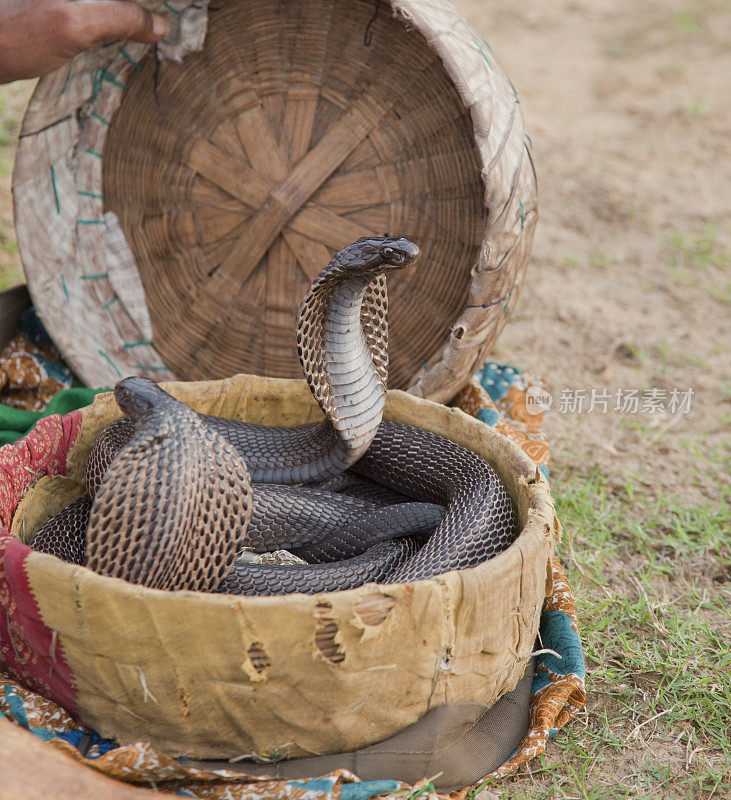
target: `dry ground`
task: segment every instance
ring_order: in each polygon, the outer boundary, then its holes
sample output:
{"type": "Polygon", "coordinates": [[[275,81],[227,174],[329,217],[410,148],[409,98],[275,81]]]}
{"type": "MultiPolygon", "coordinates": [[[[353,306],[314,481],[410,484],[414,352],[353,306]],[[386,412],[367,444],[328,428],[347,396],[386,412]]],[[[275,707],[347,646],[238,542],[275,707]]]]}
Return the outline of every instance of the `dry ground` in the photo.
{"type": "MultiPolygon", "coordinates": [[[[532,268],[515,314],[498,345],[496,357],[545,376],[555,402],[545,424],[553,446],[552,481],[567,534],[560,549],[576,591],[588,664],[589,698],[585,712],[550,743],[547,753],[517,777],[489,789],[505,798],[718,798],[731,796],[731,625],[729,618],[731,559],[728,477],[731,380],[729,366],[731,207],[731,6],[721,0],[556,0],[551,4],[534,0],[457,0],[456,4],[487,39],[521,97],[539,175],[540,215],[532,268]],[[690,413],[622,413],[613,411],[617,389],[660,390],[667,406],[673,390],[693,390],[690,413]],[[580,390],[607,390],[612,397],[607,411],[568,413],[561,398],[580,390]]],[[[8,192],[15,137],[30,83],[0,89],[0,283],[20,279],[8,192]]]]}
{"type": "Polygon", "coordinates": [[[557,0],[553,3],[459,0],[455,3],[490,42],[496,57],[517,87],[532,142],[539,180],[539,220],[531,272],[513,319],[498,344],[496,357],[545,376],[555,402],[545,424],[553,447],[552,481],[567,535],[560,549],[576,591],[589,669],[587,712],[553,740],[542,763],[499,788],[505,798],[731,797],[731,625],[729,620],[731,533],[728,482],[731,375],[729,371],[731,203],[731,5],[713,0],[671,0],[637,3],[626,0],[557,0]],[[607,390],[614,399],[618,388],[665,391],[693,389],[690,413],[621,414],[598,407],[591,413],[561,413],[564,390],[607,390]]]}

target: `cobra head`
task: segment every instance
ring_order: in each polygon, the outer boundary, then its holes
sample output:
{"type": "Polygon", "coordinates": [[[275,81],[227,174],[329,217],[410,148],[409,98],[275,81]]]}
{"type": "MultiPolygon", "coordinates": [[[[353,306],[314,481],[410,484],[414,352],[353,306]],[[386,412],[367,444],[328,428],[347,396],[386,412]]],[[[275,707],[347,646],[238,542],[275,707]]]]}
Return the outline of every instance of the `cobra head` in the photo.
{"type": "Polygon", "coordinates": [[[332,260],[331,265],[339,267],[343,274],[371,275],[375,276],[384,272],[401,269],[411,264],[417,260],[420,254],[420,250],[418,246],[404,237],[364,237],[338,252],[332,260]]]}
{"type": "Polygon", "coordinates": [[[175,399],[153,381],[147,378],[135,376],[131,376],[123,379],[114,386],[114,396],[121,410],[138,425],[148,419],[154,409],[167,401],[175,399]]]}

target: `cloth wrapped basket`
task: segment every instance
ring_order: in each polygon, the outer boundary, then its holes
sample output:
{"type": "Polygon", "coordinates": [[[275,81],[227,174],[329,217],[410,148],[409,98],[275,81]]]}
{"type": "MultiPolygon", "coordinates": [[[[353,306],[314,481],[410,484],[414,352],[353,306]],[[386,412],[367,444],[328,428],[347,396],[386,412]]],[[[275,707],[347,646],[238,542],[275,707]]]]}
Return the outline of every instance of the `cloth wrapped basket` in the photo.
{"type": "MultiPolygon", "coordinates": [[[[506,552],[477,567],[407,584],[367,585],[351,590],[311,596],[243,597],[152,590],[102,576],[30,549],[26,544],[43,521],[80,494],[88,451],[102,428],[120,414],[110,393],[80,411],[44,419],[13,451],[14,463],[4,463],[0,478],[0,523],[5,530],[0,539],[0,643],[5,671],[25,686],[60,704],[78,720],[123,744],[144,738],[172,755],[204,759],[252,756],[268,760],[352,751],[385,739],[413,725],[432,709],[472,702],[487,707],[517,686],[531,658],[545,596],[551,590],[553,542],[559,528],[546,480],[533,461],[510,440],[462,412],[393,390],[388,396],[385,419],[418,425],[455,441],[484,457],[496,470],[516,504],[522,533],[506,552]]],[[[296,425],[322,418],[303,381],[238,376],[220,381],[166,384],[167,390],[198,411],[268,425],[296,425]]]]}

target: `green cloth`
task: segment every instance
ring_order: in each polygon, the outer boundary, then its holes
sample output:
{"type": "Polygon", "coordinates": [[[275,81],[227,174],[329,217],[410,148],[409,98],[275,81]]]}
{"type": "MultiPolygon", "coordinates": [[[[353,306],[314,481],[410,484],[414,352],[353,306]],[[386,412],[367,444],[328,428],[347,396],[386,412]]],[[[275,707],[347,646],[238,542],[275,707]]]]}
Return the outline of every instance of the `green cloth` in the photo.
{"type": "Polygon", "coordinates": [[[39,412],[23,410],[0,404],[0,445],[11,443],[16,441],[29,432],[39,419],[54,414],[64,414],[90,404],[97,393],[108,391],[104,389],[93,389],[82,387],[77,387],[63,390],[54,395],[45,410],[39,412]]]}

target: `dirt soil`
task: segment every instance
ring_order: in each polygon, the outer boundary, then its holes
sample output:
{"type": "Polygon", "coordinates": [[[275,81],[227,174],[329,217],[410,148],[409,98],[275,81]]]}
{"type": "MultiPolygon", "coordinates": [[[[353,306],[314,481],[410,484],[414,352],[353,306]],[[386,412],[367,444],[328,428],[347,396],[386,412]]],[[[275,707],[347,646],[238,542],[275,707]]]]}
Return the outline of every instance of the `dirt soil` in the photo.
{"type": "Polygon", "coordinates": [[[639,3],[622,0],[559,0],[553,3],[459,0],[455,3],[485,37],[518,91],[533,147],[539,183],[539,220],[531,269],[516,312],[499,343],[496,356],[545,376],[559,413],[547,414],[546,426],[560,467],[595,465],[621,480],[629,475],[692,503],[715,495],[717,486],[699,470],[698,454],[721,446],[722,429],[729,424],[729,353],[731,278],[728,271],[731,236],[731,21],[728,3],[679,0],[639,3]],[[618,389],[665,390],[666,408],[673,389],[692,390],[690,413],[629,415],[613,412],[618,389]],[[593,389],[608,389],[613,400],[607,413],[561,413],[562,391],[586,389],[585,410],[593,389]]]}
{"type": "MultiPolygon", "coordinates": [[[[629,514],[642,531],[649,517],[641,503],[655,502],[671,508],[668,538],[684,512],[727,504],[731,381],[729,342],[731,290],[731,6],[722,0],[557,0],[553,1],[455,0],[457,6],[486,38],[520,95],[539,179],[539,222],[531,268],[516,311],[495,350],[495,358],[545,377],[554,402],[545,424],[553,449],[552,480],[557,490],[600,478],[607,495],[626,498],[619,515],[629,514]],[[641,405],[637,413],[615,411],[618,390],[637,390],[641,405]],[[606,413],[601,400],[587,413],[592,390],[609,392],[606,413]],[[672,396],[685,401],[690,388],[690,409],[670,410],[672,396]],[[584,411],[569,409],[585,390],[584,411]],[[665,411],[641,410],[654,399],[665,411]]],[[[630,612],[646,601],[650,616],[629,627],[628,649],[636,637],[661,641],[669,623],[657,620],[674,603],[715,625],[719,618],[686,595],[673,594],[674,554],[663,568],[668,574],[654,586],[665,604],[654,605],[652,578],[635,592],[626,575],[658,555],[649,549],[611,555],[595,598],[579,599],[592,674],[587,712],[549,745],[545,758],[508,783],[490,789],[506,798],[728,797],[731,778],[715,780],[693,772],[706,753],[709,775],[729,774],[720,749],[704,742],[701,724],[682,738],[684,728],[659,728],[654,716],[673,709],[627,705],[602,686],[606,653],[592,661],[593,641],[602,639],[603,593],[622,598],[630,612]]],[[[0,273],[13,276],[19,265],[12,232],[9,189],[14,138],[31,83],[0,89],[0,273]]],[[[704,555],[684,563],[684,579],[705,592],[728,594],[728,538],[724,555],[704,555]]],[[[579,554],[591,552],[590,528],[574,523],[582,507],[566,496],[567,531],[579,554]]],[[[625,668],[632,697],[650,697],[659,678],[650,670],[625,668]]],[[[712,667],[729,659],[727,641],[708,656],[712,667]]],[[[711,535],[720,539],[714,516],[711,535]]]]}

